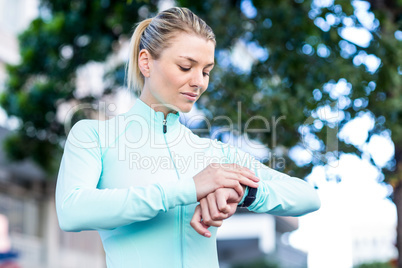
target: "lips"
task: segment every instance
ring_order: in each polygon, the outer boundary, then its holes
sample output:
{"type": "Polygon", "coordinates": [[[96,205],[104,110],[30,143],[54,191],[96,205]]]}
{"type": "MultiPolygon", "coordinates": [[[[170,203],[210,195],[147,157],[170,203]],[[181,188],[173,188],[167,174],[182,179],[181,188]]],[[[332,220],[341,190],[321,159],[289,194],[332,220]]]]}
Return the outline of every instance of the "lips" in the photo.
{"type": "Polygon", "coordinates": [[[187,95],[191,97],[197,97],[198,95],[199,94],[191,93],[190,93],[185,92],[181,94],[187,95]]]}
{"type": "Polygon", "coordinates": [[[191,101],[195,101],[197,100],[198,94],[193,93],[189,92],[184,92],[182,93],[181,93],[185,98],[191,101]]]}

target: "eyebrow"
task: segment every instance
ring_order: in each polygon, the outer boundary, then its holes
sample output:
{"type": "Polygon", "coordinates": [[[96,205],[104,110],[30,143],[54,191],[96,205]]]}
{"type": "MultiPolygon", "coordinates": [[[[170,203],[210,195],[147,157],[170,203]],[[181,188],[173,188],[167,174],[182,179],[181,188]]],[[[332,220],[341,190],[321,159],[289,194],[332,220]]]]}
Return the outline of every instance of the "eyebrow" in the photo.
{"type": "MultiPolygon", "coordinates": [[[[188,56],[180,56],[178,57],[184,58],[192,62],[197,63],[199,62],[194,59],[188,56]]],[[[210,63],[205,66],[206,67],[214,66],[214,63],[210,63]]]]}

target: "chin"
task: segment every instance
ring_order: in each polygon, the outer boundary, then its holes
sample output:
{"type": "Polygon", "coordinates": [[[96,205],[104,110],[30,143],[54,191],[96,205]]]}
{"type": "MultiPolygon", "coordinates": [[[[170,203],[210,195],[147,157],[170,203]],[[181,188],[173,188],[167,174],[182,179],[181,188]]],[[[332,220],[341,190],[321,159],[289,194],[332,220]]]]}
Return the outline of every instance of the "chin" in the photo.
{"type": "Polygon", "coordinates": [[[194,103],[190,103],[192,104],[188,104],[182,105],[178,108],[180,108],[180,111],[178,112],[186,113],[190,112],[193,107],[194,103]]]}

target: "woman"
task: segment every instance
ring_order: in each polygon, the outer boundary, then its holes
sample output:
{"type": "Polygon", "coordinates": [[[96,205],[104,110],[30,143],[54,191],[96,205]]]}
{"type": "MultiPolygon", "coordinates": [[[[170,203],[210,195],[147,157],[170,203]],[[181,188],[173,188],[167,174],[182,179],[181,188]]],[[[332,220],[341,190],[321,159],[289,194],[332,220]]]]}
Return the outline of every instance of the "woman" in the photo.
{"type": "Polygon", "coordinates": [[[128,112],[106,121],[82,120],[75,124],[68,136],[60,168],[56,190],[56,207],[61,228],[66,231],[97,230],[101,237],[108,267],[218,267],[216,244],[216,228],[208,226],[219,226],[222,220],[233,214],[238,203],[254,212],[266,212],[277,215],[300,215],[319,209],[320,203],[314,189],[305,182],[275,171],[263,165],[250,156],[235,148],[217,141],[198,137],[178,121],[179,113],[190,111],[195,102],[207,88],[210,72],[214,64],[215,39],[211,28],[203,21],[186,8],[172,8],[159,13],[155,18],[145,20],[138,25],[131,40],[131,54],[127,73],[128,85],[141,90],[140,96],[128,112]]]}

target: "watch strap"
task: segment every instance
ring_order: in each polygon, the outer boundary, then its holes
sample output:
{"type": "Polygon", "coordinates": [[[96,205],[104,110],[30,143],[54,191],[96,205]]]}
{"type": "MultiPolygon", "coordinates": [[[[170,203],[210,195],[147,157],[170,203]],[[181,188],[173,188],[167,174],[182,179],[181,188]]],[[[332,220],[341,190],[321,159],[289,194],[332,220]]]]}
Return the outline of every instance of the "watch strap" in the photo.
{"type": "Polygon", "coordinates": [[[238,207],[248,207],[255,201],[257,192],[257,188],[246,187],[248,188],[248,192],[246,198],[245,196],[243,203],[238,207]]]}

